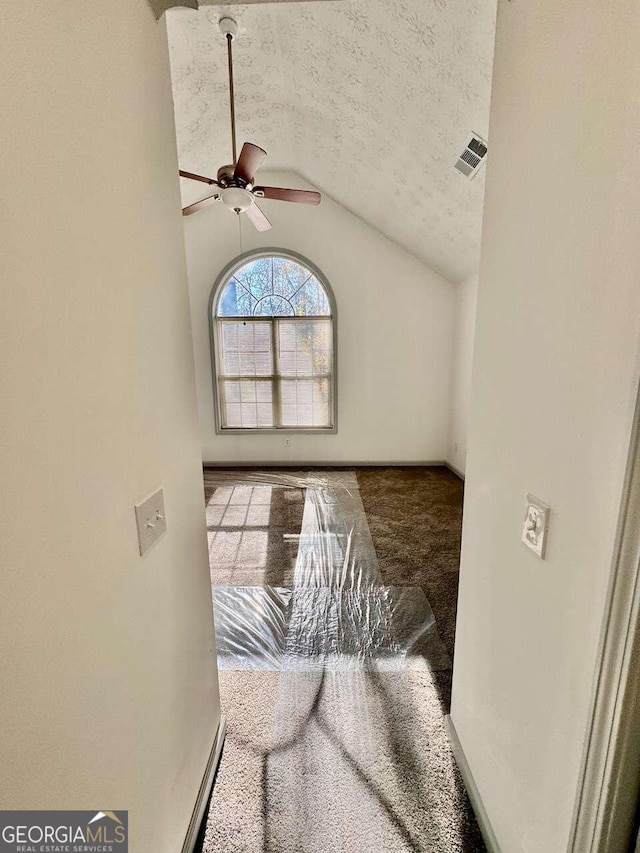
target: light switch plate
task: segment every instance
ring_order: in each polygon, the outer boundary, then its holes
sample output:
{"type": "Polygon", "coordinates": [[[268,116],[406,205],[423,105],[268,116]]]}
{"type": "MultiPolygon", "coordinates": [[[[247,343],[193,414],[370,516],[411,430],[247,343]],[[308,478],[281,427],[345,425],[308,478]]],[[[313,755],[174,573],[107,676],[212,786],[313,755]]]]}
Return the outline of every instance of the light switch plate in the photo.
{"type": "Polygon", "coordinates": [[[161,488],[134,506],[138,536],[140,555],[144,555],[167,530],[163,492],[161,488]]]}
{"type": "Polygon", "coordinates": [[[527,504],[522,532],[522,543],[536,554],[541,560],[545,558],[550,512],[550,507],[529,493],[526,497],[527,504]]]}

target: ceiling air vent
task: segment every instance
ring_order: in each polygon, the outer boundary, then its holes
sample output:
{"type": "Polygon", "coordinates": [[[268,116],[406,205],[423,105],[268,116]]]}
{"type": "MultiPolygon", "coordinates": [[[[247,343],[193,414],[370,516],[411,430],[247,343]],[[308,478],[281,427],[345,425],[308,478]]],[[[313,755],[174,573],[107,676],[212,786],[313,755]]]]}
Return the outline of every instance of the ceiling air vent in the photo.
{"type": "Polygon", "coordinates": [[[477,172],[485,157],[487,152],[487,143],[475,133],[455,164],[455,168],[467,177],[471,177],[477,172]]]}

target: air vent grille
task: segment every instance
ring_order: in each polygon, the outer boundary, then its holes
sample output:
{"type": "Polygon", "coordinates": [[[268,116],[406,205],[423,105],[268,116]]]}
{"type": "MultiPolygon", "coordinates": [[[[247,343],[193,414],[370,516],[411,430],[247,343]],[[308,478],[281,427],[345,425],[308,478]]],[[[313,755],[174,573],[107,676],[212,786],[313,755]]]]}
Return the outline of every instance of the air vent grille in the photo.
{"type": "Polygon", "coordinates": [[[455,168],[467,177],[471,177],[475,174],[482,163],[488,150],[486,142],[480,137],[474,134],[455,164],[455,168]]]}
{"type": "Polygon", "coordinates": [[[479,164],[481,162],[481,158],[476,155],[468,149],[466,149],[462,154],[460,159],[469,164],[472,168],[476,168],[479,164]]]}

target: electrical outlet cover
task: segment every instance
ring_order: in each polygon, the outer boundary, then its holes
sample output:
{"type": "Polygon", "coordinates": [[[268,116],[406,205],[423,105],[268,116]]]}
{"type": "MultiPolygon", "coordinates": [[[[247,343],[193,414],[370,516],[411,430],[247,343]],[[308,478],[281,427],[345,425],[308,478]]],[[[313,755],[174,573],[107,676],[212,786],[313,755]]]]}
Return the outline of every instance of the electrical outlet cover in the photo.
{"type": "Polygon", "coordinates": [[[521,538],[522,543],[541,559],[545,559],[546,547],[550,513],[550,507],[529,493],[526,497],[527,503],[521,538]]]}

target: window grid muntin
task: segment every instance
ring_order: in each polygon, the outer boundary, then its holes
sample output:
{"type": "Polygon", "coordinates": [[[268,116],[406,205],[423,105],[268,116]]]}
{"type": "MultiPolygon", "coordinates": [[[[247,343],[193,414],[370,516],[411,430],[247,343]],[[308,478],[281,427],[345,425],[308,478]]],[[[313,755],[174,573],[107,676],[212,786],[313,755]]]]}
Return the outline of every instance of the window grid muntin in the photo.
{"type": "MultiPolygon", "coordinates": [[[[331,302],[326,286],[315,272],[299,260],[282,255],[264,255],[247,260],[242,265],[237,267],[228,275],[221,288],[216,307],[216,317],[234,317],[239,319],[250,316],[331,316],[331,302]],[[276,290],[275,263],[285,261],[302,270],[302,280],[294,285],[292,291],[287,294],[276,290]],[[298,311],[294,303],[310,282],[315,285],[315,307],[322,308],[322,313],[313,315],[298,311]],[[255,314],[258,307],[270,299],[277,299],[287,304],[291,314],[255,314]],[[225,313],[229,309],[225,306],[232,287],[239,287],[243,292],[242,297],[244,306],[250,309],[250,314],[239,310],[240,300],[237,291],[233,294],[237,313],[225,313]],[[264,277],[266,271],[259,269],[259,263],[269,260],[270,266],[267,272],[268,286],[264,277]],[[242,279],[243,272],[246,276],[255,275],[258,280],[252,287],[252,282],[242,279]],[[258,266],[257,273],[249,270],[258,266]]],[[[284,272],[278,283],[280,285],[286,274],[284,272]]]]}
{"type": "Polygon", "coordinates": [[[335,427],[334,388],[333,369],[324,372],[303,374],[281,374],[279,364],[280,348],[278,344],[278,325],[288,323],[295,325],[318,322],[329,327],[329,363],[333,368],[334,356],[333,315],[303,315],[268,317],[261,316],[229,317],[217,317],[215,322],[218,329],[217,340],[217,356],[216,391],[218,398],[221,431],[244,431],[248,430],[265,431],[271,430],[320,431],[331,432],[335,427]],[[271,324],[271,360],[275,371],[271,374],[232,374],[220,372],[225,362],[221,347],[224,337],[222,330],[225,325],[271,324]],[[243,382],[271,382],[272,394],[273,427],[247,426],[238,426],[228,425],[228,402],[224,393],[225,383],[230,381],[243,382]],[[301,426],[297,424],[286,424],[282,422],[283,413],[281,387],[283,380],[289,383],[326,381],[328,390],[326,406],[327,410],[327,425],[317,425],[301,426]]]}
{"type": "MultiPolygon", "coordinates": [[[[214,392],[216,433],[244,433],[248,432],[265,433],[281,431],[307,433],[336,433],[338,429],[337,396],[336,391],[338,362],[337,343],[337,318],[335,310],[335,299],[330,285],[320,270],[302,256],[286,249],[271,248],[254,251],[230,263],[220,275],[212,289],[210,300],[210,329],[214,392]],[[220,364],[218,320],[226,318],[219,316],[225,290],[231,280],[236,279],[241,291],[249,297],[245,272],[247,264],[262,261],[263,294],[267,282],[271,293],[276,294],[288,293],[292,298],[311,283],[314,287],[299,304],[298,310],[321,309],[308,314],[300,313],[293,316],[251,316],[237,311],[238,305],[233,302],[231,314],[227,313],[226,319],[245,322],[273,320],[323,320],[329,325],[328,342],[331,351],[327,357],[328,371],[322,373],[327,390],[322,394],[323,406],[326,400],[326,415],[328,426],[281,426],[277,428],[240,428],[223,426],[227,421],[224,415],[218,377],[220,364]],[[297,284],[293,291],[285,289],[276,275],[276,285],[270,287],[277,267],[284,267],[283,275],[286,281],[297,284]]],[[[312,394],[320,391],[320,375],[316,373],[315,377],[319,384],[312,394]]],[[[313,378],[300,375],[300,381],[313,378]]],[[[274,389],[280,387],[280,382],[274,382],[274,389]]],[[[278,403],[278,412],[283,407],[278,403]]]]}

